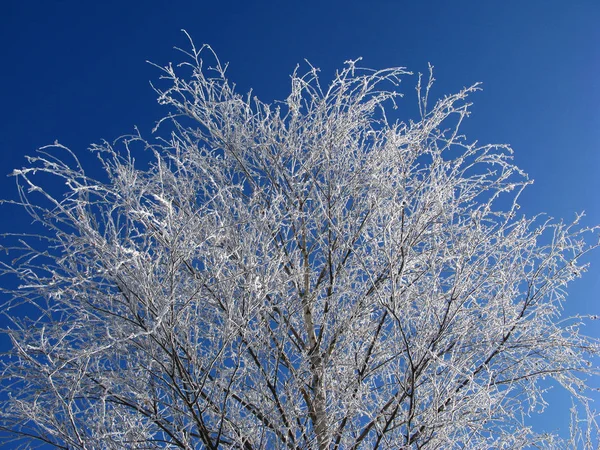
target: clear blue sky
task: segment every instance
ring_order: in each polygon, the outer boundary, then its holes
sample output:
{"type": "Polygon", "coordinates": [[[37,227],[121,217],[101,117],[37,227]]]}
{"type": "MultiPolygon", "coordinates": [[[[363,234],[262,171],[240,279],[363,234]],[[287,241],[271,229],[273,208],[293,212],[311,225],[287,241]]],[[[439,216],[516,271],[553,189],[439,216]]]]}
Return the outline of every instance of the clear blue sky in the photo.
{"type": "MultiPolygon", "coordinates": [[[[576,211],[587,211],[586,224],[600,224],[600,4],[598,0],[409,1],[395,0],[277,1],[92,1],[3,0],[0,9],[0,172],[6,174],[25,164],[24,155],[57,139],[80,154],[92,143],[130,133],[136,124],[147,137],[153,125],[166,111],[159,107],[149,83],[160,75],[146,60],[162,64],[181,59],[172,46],[186,46],[186,38],[179,30],[185,28],[198,44],[209,43],[230,66],[229,75],[243,93],[253,87],[255,94],[268,101],[285,96],[291,70],[306,58],[326,76],[348,59],[362,56],[367,67],[404,66],[415,72],[425,72],[429,61],[436,67],[436,94],[441,96],[481,80],[485,91],[474,95],[473,113],[464,130],[470,138],[486,143],[509,143],[516,149],[516,161],[536,182],[521,199],[522,210],[529,214],[546,211],[550,216],[572,219],[576,211]]],[[[600,251],[591,258],[591,270],[572,286],[567,312],[600,314],[600,251]]],[[[550,429],[567,426],[569,404],[561,395],[553,394],[554,403],[541,425],[550,429]]],[[[27,220],[16,211],[4,208],[0,212],[0,230],[22,230],[27,220]]],[[[0,176],[2,198],[15,198],[13,179],[0,176]]],[[[600,325],[588,326],[587,332],[600,337],[600,325]]],[[[415,78],[402,86],[411,95],[415,78]]]]}

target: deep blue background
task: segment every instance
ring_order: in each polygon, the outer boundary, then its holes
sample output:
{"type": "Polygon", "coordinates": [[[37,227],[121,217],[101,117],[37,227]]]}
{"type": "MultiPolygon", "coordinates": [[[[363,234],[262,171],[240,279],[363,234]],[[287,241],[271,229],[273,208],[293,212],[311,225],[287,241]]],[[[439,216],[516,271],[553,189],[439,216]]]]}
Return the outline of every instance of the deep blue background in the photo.
{"type": "MultiPolygon", "coordinates": [[[[600,224],[600,58],[600,4],[597,0],[411,1],[212,1],[22,1],[2,0],[0,12],[0,175],[25,164],[24,155],[57,139],[82,156],[90,143],[130,133],[136,124],[147,137],[155,122],[167,112],[159,107],[148,81],[156,80],[160,73],[144,61],[150,60],[161,65],[182,60],[173,47],[188,44],[181,30],[186,28],[197,44],[209,43],[224,61],[230,61],[229,75],[242,93],[251,89],[265,102],[286,96],[290,72],[305,58],[322,70],[324,80],[347,59],[363,56],[365,66],[379,68],[402,65],[415,72],[427,72],[427,62],[434,64],[437,83],[434,94],[441,96],[482,80],[484,91],[473,96],[473,113],[464,130],[470,138],[485,143],[510,143],[516,151],[516,162],[537,182],[527,190],[520,203],[527,214],[543,212],[570,220],[577,211],[587,211],[586,224],[600,224]]],[[[593,263],[590,272],[572,285],[566,311],[599,314],[598,297],[600,290],[600,251],[588,259],[593,263]]],[[[537,426],[548,429],[567,429],[569,403],[564,395],[553,391],[551,408],[537,426]]],[[[2,207],[0,211],[0,231],[23,230],[30,220],[14,208],[2,207]]],[[[14,179],[0,176],[2,198],[15,198],[14,179]]],[[[404,82],[407,110],[414,108],[414,77],[404,82]]],[[[600,337],[600,327],[595,322],[585,331],[600,337]]]]}

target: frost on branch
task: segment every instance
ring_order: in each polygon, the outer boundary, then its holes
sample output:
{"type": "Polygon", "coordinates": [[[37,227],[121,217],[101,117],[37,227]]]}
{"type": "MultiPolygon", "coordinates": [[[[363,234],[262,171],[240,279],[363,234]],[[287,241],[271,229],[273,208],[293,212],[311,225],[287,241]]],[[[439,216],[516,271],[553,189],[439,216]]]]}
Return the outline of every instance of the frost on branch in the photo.
{"type": "Polygon", "coordinates": [[[158,100],[171,111],[158,128],[163,137],[148,144],[138,135],[92,147],[105,174],[97,179],[88,175],[73,153],[58,144],[40,151],[25,168],[15,171],[22,207],[45,228],[40,238],[26,235],[5,240],[14,261],[2,263],[2,273],[19,279],[19,289],[5,290],[12,298],[3,308],[13,349],[1,358],[0,428],[26,447],[30,439],[64,448],[328,449],[559,448],[594,445],[596,426],[586,395],[586,378],[598,372],[592,362],[598,343],[579,333],[580,319],[559,319],[567,283],[586,269],[579,261],[594,245],[585,243],[590,231],[578,225],[519,215],[517,199],[530,180],[512,163],[510,147],[471,144],[458,130],[468,111],[467,97],[476,86],[427,104],[432,81],[418,87],[420,117],[406,122],[391,120],[403,110],[398,87],[408,72],[400,68],[372,71],[350,60],[328,85],[321,85],[316,68],[292,75],[290,96],[272,106],[236,93],[212,49],[191,47],[182,65],[163,67],[158,100]],[[527,415],[543,411],[545,379],[553,379],[571,393],[575,406],[571,441],[528,428],[527,415]],[[139,143],[153,159],[148,169],[133,162],[139,143]],[[55,177],[57,183],[40,183],[38,175],[55,177]]]}

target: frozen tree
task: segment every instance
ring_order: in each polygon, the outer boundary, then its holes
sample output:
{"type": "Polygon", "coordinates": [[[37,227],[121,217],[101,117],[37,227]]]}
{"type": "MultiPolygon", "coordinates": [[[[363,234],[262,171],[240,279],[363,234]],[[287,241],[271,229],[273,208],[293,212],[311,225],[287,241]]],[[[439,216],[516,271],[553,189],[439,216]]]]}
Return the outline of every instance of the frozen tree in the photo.
{"type": "Polygon", "coordinates": [[[317,69],[291,75],[291,94],[283,101],[268,105],[249,95],[238,95],[212,50],[191,45],[183,65],[163,67],[159,101],[172,112],[158,125],[163,137],[147,143],[139,134],[91,147],[103,169],[102,175],[90,176],[73,152],[58,144],[40,150],[23,169],[15,170],[21,205],[44,229],[40,234],[5,240],[14,259],[3,264],[4,280],[18,278],[18,289],[3,288],[10,298],[3,308],[12,348],[1,360],[0,426],[5,437],[28,448],[36,442],[67,449],[179,448],[192,449],[435,449],[446,448],[493,449],[594,447],[595,421],[587,396],[589,377],[596,373],[597,342],[579,333],[583,318],[560,318],[566,285],[586,268],[580,258],[595,245],[586,238],[593,229],[518,213],[518,196],[531,181],[512,163],[510,147],[470,143],[458,130],[469,111],[467,97],[477,86],[428,104],[432,75],[417,84],[419,111],[411,121],[396,120],[400,79],[409,73],[403,69],[367,70],[350,60],[327,87],[320,83],[317,69]],[[543,410],[547,378],[569,390],[575,405],[571,441],[530,429],[527,417],[543,410]]]}

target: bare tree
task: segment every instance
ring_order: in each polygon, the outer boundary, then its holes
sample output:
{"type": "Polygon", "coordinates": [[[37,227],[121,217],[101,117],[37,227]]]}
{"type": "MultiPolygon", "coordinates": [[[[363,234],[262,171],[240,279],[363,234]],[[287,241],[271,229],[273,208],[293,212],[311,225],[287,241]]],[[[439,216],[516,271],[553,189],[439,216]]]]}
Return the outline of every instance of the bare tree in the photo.
{"type": "Polygon", "coordinates": [[[273,106],[236,93],[212,50],[192,46],[183,64],[161,68],[166,89],[157,89],[159,101],[173,111],[160,125],[164,138],[149,144],[138,135],[93,146],[106,175],[89,177],[73,152],[58,144],[41,150],[24,169],[16,170],[21,206],[46,229],[38,236],[24,236],[10,249],[16,260],[3,265],[3,273],[21,280],[4,308],[13,349],[1,358],[1,429],[26,446],[38,441],[62,448],[328,449],[553,448],[593,446],[595,421],[586,397],[587,377],[598,372],[591,361],[598,352],[598,343],[578,332],[584,318],[560,319],[566,284],[586,269],[579,259],[595,245],[585,238],[592,230],[539,217],[520,216],[516,199],[530,181],[511,161],[510,147],[469,143],[458,130],[470,107],[466,99],[477,85],[428,105],[433,78],[417,86],[420,115],[416,121],[401,122],[391,118],[404,68],[371,71],[350,60],[327,87],[321,86],[316,68],[291,76],[291,95],[273,106]],[[571,442],[531,430],[525,417],[544,409],[544,378],[554,379],[571,393],[586,426],[574,415],[571,442]],[[148,167],[135,163],[133,155],[140,143],[151,157],[148,167]],[[61,181],[42,186],[39,174],[61,181]],[[209,54],[213,67],[204,67],[200,53],[209,54]]]}

